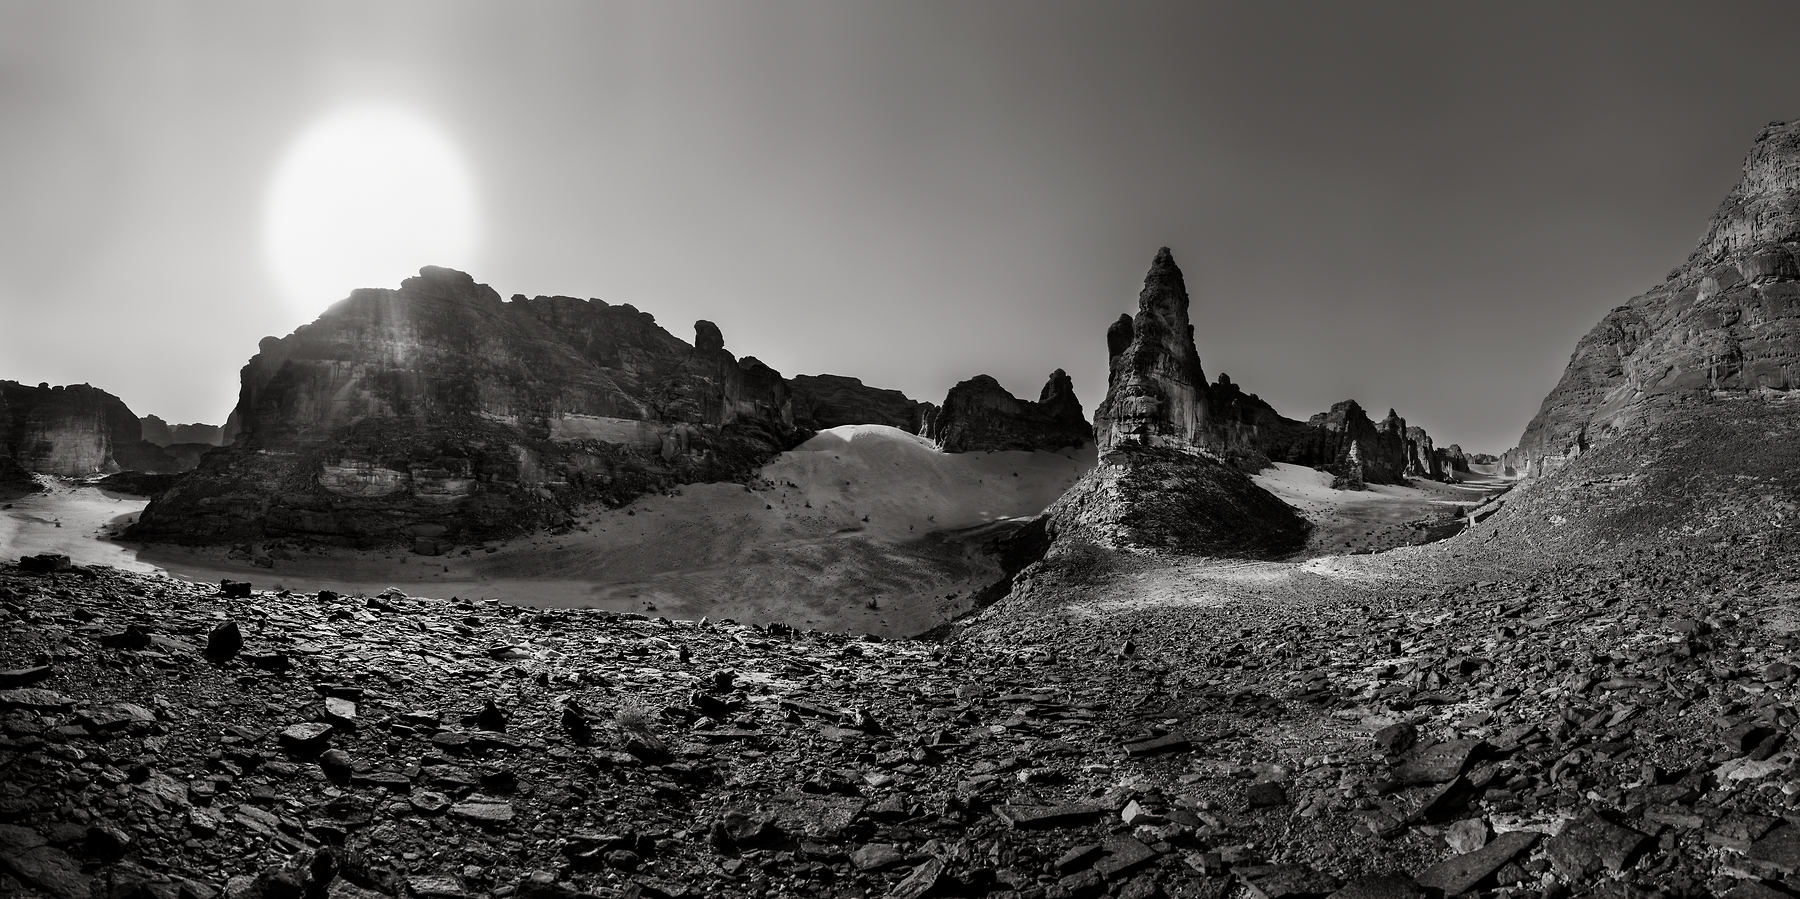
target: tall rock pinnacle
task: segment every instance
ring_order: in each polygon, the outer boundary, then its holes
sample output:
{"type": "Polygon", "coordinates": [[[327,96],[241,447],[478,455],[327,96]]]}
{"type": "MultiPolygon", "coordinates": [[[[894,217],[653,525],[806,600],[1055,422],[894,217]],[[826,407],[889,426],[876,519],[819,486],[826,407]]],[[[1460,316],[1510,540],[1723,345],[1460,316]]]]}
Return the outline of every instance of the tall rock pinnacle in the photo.
{"type": "Polygon", "coordinates": [[[1125,443],[1196,450],[1206,445],[1208,410],[1207,386],[1189,320],[1189,299],[1182,274],[1166,246],[1158,251],[1139,295],[1139,311],[1134,319],[1122,318],[1108,330],[1109,380],[1107,397],[1097,407],[1095,417],[1096,440],[1102,453],[1125,443]]]}

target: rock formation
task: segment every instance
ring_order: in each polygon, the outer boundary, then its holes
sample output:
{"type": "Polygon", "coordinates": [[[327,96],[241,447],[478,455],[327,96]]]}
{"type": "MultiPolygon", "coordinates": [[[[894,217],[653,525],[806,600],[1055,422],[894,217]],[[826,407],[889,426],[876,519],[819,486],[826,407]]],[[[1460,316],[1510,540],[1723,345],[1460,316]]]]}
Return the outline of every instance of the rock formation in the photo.
{"type": "Polygon", "coordinates": [[[929,409],[919,434],[936,442],[944,452],[1055,450],[1085,445],[1093,439],[1093,428],[1089,425],[1068,375],[1061,368],[1051,374],[1035,403],[1016,398],[989,375],[982,374],[958,384],[949,391],[942,406],[929,409]]]}
{"type": "MultiPolygon", "coordinates": [[[[780,374],[752,357],[736,358],[713,323],[698,321],[692,345],[671,335],[635,307],[566,297],[502,298],[464,273],[429,266],[395,290],[359,290],[286,338],[266,338],[242,372],[239,401],[226,428],[229,445],[206,455],[195,474],[153,501],[129,535],[133,538],[208,543],[284,536],[358,546],[411,544],[417,552],[436,553],[461,540],[496,538],[569,522],[574,509],[585,503],[623,504],[640,495],[689,483],[741,480],[807,434],[795,417],[795,392],[780,374]]],[[[905,423],[917,405],[897,392],[864,387],[854,380],[822,376],[806,380],[808,424],[905,423]]]]}
{"type": "Polygon", "coordinates": [[[1800,387],[1800,269],[1794,254],[1800,247],[1800,122],[1771,124],[1760,133],[1743,165],[1741,179],[1714,213],[1696,250],[1660,284],[1609,313],[1578,343],[1563,376],[1502,463],[1529,478],[1545,476],[1642,419],[1674,404],[1733,395],[1769,395],[1800,387]]]}
{"type": "Polygon", "coordinates": [[[23,470],[63,477],[84,477],[126,470],[173,471],[178,466],[161,448],[140,439],[140,421],[118,397],[86,384],[53,387],[43,382],[33,388],[13,381],[0,381],[0,455],[8,455],[23,470]]]}
{"type": "Polygon", "coordinates": [[[1346,484],[1402,483],[1405,477],[1443,478],[1445,474],[1437,462],[1431,438],[1422,428],[1410,427],[1393,409],[1380,423],[1372,421],[1354,400],[1346,400],[1304,422],[1287,419],[1254,394],[1246,393],[1222,373],[1215,384],[1206,385],[1196,346],[1184,280],[1167,247],[1157,253],[1139,297],[1138,316],[1123,316],[1108,329],[1109,391],[1095,413],[1095,433],[1102,452],[1124,445],[1160,446],[1217,457],[1251,473],[1277,461],[1315,467],[1337,474],[1346,484]]]}
{"type": "Polygon", "coordinates": [[[1405,428],[1405,439],[1407,450],[1406,475],[1411,477],[1441,480],[1445,474],[1441,460],[1430,436],[1420,427],[1413,426],[1405,428]]]}
{"type": "Polygon", "coordinates": [[[218,446],[224,443],[222,426],[195,423],[170,425],[158,416],[148,415],[141,418],[142,438],[146,441],[165,448],[177,444],[202,444],[210,446],[218,446]]]}
{"type": "Polygon", "coordinates": [[[1167,447],[1191,451],[1209,447],[1207,385],[1195,344],[1193,327],[1189,321],[1189,299],[1182,274],[1166,246],[1158,251],[1140,294],[1137,317],[1123,316],[1108,329],[1109,378],[1107,396],[1096,409],[1093,429],[1102,454],[1124,444],[1167,447]]]}
{"type": "Polygon", "coordinates": [[[616,503],[682,483],[740,478],[795,439],[788,387],[777,373],[750,357],[740,361],[725,350],[717,326],[699,321],[693,345],[680,341],[634,307],[563,297],[514,298],[510,304],[463,273],[428,267],[397,290],[360,290],[285,339],[267,338],[243,371],[233,444],[207,457],[191,480],[151,503],[132,537],[206,542],[286,534],[364,546],[408,541],[430,552],[457,538],[496,536],[564,521],[572,504],[594,500],[616,503]]]}
{"type": "Polygon", "coordinates": [[[929,404],[913,400],[900,391],[866,386],[857,378],[824,374],[813,376],[801,375],[790,379],[795,426],[811,430],[822,430],[849,424],[880,424],[917,434],[921,432],[923,415],[929,404]]]}
{"type": "Polygon", "coordinates": [[[1295,510],[1253,482],[1248,475],[1224,462],[1170,448],[1124,443],[1113,448],[1046,513],[1046,531],[1059,556],[1079,555],[1078,545],[1111,550],[1145,550],[1220,557],[1275,558],[1302,549],[1311,527],[1295,510]]]}
{"type": "Polygon", "coordinates": [[[1445,476],[1471,473],[1470,463],[1494,464],[1499,461],[1496,457],[1477,454],[1472,457],[1464,453],[1460,445],[1453,444],[1437,450],[1438,465],[1445,476]]]}

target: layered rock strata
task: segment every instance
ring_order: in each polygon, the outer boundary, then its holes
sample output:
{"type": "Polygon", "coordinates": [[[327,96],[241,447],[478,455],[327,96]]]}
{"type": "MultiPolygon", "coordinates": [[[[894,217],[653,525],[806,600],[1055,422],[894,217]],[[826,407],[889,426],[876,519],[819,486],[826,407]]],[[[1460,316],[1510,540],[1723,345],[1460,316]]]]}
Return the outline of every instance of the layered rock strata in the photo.
{"type": "Polygon", "coordinates": [[[1697,249],[1659,285],[1608,313],[1577,345],[1565,372],[1502,464],[1526,477],[1543,477],[1664,408],[1720,396],[1786,393],[1800,384],[1800,244],[1800,122],[1769,124],[1757,137],[1743,165],[1741,178],[1712,216],[1697,249]]]}
{"type": "Polygon", "coordinates": [[[1085,445],[1093,440],[1094,429],[1087,421],[1068,375],[1060,368],[1050,375],[1036,402],[1018,399],[992,378],[984,374],[959,383],[948,392],[942,406],[928,409],[920,434],[936,443],[944,452],[1052,451],[1085,445]]]}
{"type": "Polygon", "coordinates": [[[634,307],[558,296],[505,300],[464,273],[428,266],[396,290],[361,289],[285,339],[267,338],[243,370],[232,444],[205,457],[194,475],[147,506],[132,538],[200,542],[291,536],[358,546],[410,542],[421,552],[437,552],[457,539],[496,537],[568,521],[570,509],[583,502],[623,503],[646,492],[686,483],[741,479],[803,435],[793,421],[790,388],[778,373],[752,357],[736,358],[713,323],[697,322],[692,345],[676,338],[634,307]]]}
{"type": "Polygon", "coordinates": [[[0,455],[10,455],[18,469],[61,477],[84,477],[126,470],[173,471],[179,466],[158,447],[141,439],[141,423],[120,398],[87,384],[52,387],[45,382],[33,387],[10,381],[0,381],[0,455]]]}

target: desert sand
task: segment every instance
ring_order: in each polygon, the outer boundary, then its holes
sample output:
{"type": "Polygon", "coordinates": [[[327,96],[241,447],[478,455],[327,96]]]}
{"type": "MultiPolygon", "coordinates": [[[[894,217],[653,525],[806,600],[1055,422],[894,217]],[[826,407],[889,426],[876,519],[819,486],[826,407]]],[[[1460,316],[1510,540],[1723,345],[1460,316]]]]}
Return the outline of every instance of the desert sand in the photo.
{"type": "Polygon", "coordinates": [[[979,544],[996,529],[1036,516],[1094,463],[1094,450],[944,454],[923,438],[880,425],[833,428],[769,462],[756,483],[691,485],[616,509],[591,511],[566,535],[541,534],[435,557],[329,548],[292,551],[265,569],[226,550],[112,542],[147,502],[74,482],[53,482],[50,492],[20,499],[0,512],[0,557],[60,551],[79,564],[103,564],[134,571],[158,571],[196,581],[249,580],[260,588],[373,593],[391,586],[413,595],[493,599],[538,607],[594,607],[692,620],[704,617],[896,636],[917,634],[969,609],[972,594],[1002,575],[979,544]]]}
{"type": "Polygon", "coordinates": [[[1463,483],[1449,484],[1417,479],[1405,486],[1369,485],[1366,490],[1354,491],[1332,489],[1332,474],[1293,464],[1278,463],[1253,477],[1256,483],[1296,508],[1316,527],[1303,556],[1317,557],[1383,550],[1399,546],[1418,545],[1453,535],[1461,526],[1453,520],[1509,488],[1507,479],[1481,474],[1463,475],[1463,483]]]}

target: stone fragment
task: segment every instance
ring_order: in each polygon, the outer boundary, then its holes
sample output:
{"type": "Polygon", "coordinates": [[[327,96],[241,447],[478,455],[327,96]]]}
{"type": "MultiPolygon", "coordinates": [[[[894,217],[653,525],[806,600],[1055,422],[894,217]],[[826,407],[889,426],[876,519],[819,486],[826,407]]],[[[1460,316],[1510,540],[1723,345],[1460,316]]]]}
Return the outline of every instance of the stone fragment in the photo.
{"type": "Polygon", "coordinates": [[[67,555],[51,553],[44,553],[31,556],[22,556],[19,560],[19,567],[22,572],[44,574],[70,570],[72,566],[71,560],[67,555]]]}
{"type": "Polygon", "coordinates": [[[1245,799],[1252,808],[1259,808],[1277,806],[1287,804],[1288,798],[1286,790],[1280,783],[1270,782],[1251,783],[1245,790],[1245,799]]]}
{"type": "Polygon", "coordinates": [[[242,650],[244,643],[239,627],[235,621],[228,620],[214,627],[209,633],[204,655],[214,661],[224,661],[233,658],[242,650]]]}
{"type": "Polygon", "coordinates": [[[871,843],[858,848],[850,854],[851,863],[858,871],[877,871],[898,865],[905,860],[905,855],[895,844],[871,843]]]}
{"type": "Polygon", "coordinates": [[[1251,866],[1236,868],[1234,872],[1245,887],[1247,894],[1254,899],[1299,899],[1329,895],[1341,888],[1341,882],[1330,875],[1301,865],[1271,865],[1267,866],[1251,866]]]}
{"type": "Polygon", "coordinates": [[[493,732],[503,732],[507,729],[508,717],[490,697],[484,701],[483,709],[475,716],[474,724],[478,729],[493,732]]]}
{"type": "Polygon", "coordinates": [[[1127,836],[1110,836],[1103,841],[1102,848],[1104,855],[1095,862],[1094,868],[1102,877],[1111,880],[1131,871],[1154,858],[1156,854],[1152,849],[1135,839],[1127,836]]]}
{"type": "Polygon", "coordinates": [[[1192,742],[1184,735],[1173,733],[1143,741],[1125,743],[1124,748],[1128,757],[1139,757],[1158,754],[1186,751],[1192,748],[1192,742]]]}
{"type": "Polygon", "coordinates": [[[1561,833],[1547,841],[1545,848],[1553,867],[1559,875],[1570,878],[1583,878],[1603,869],[1614,874],[1622,871],[1650,841],[1649,837],[1638,831],[1614,823],[1589,810],[1566,825],[1561,833]]]}
{"type": "Polygon", "coordinates": [[[515,819],[515,810],[510,802],[476,793],[464,801],[452,805],[448,813],[453,817],[483,826],[496,827],[509,824],[515,819]]]}
{"type": "Polygon", "coordinates": [[[1446,895],[1457,895],[1471,890],[1503,866],[1536,843],[1543,835],[1533,831],[1510,831],[1496,836],[1480,849],[1470,853],[1453,856],[1434,865],[1417,875],[1417,882],[1420,886],[1441,891],[1446,895]]]}
{"type": "Polygon", "coordinates": [[[1465,739],[1444,742],[1416,750],[1408,756],[1394,772],[1395,778],[1402,783],[1410,785],[1444,783],[1453,780],[1465,770],[1474,756],[1486,746],[1482,741],[1474,739],[1465,739]]]}
{"type": "Polygon", "coordinates": [[[1404,753],[1416,743],[1418,735],[1417,727],[1411,723],[1402,721],[1384,727],[1374,733],[1374,741],[1384,750],[1393,754],[1404,753]]]}
{"type": "Polygon", "coordinates": [[[53,669],[49,664],[31,667],[6,670],[0,670],[0,690],[7,690],[22,687],[47,679],[53,675],[53,669]]]}
{"type": "Polygon", "coordinates": [[[226,598],[250,598],[252,591],[252,583],[225,579],[220,581],[219,596],[226,598]]]}
{"type": "Polygon", "coordinates": [[[1754,842],[1747,853],[1748,858],[1755,862],[1785,874],[1800,874],[1800,826],[1782,823],[1754,842]]]}
{"type": "Polygon", "coordinates": [[[1426,893],[1412,877],[1402,873],[1366,876],[1349,882],[1329,895],[1328,899],[1425,899],[1426,893]]]}
{"type": "Polygon", "coordinates": [[[17,708],[43,712],[55,712],[72,707],[75,703],[74,699],[60,693],[40,688],[18,688],[16,689],[0,690],[0,708],[17,708]]]}
{"type": "Polygon", "coordinates": [[[406,882],[409,893],[415,899],[459,899],[468,895],[461,882],[456,876],[447,874],[419,874],[407,877],[406,882]]]}
{"type": "Polygon", "coordinates": [[[1013,828],[1025,830],[1076,827],[1092,823],[1107,813],[1107,809],[1098,806],[1083,804],[1071,804],[1058,806],[999,806],[995,812],[1013,828]]]}
{"type": "Polygon", "coordinates": [[[1458,854],[1465,854],[1478,850],[1486,844],[1488,836],[1486,822],[1479,818],[1472,818],[1453,823],[1446,828],[1444,837],[1451,850],[1458,854]]]}
{"type": "Polygon", "coordinates": [[[945,862],[940,858],[934,857],[922,863],[916,867],[887,893],[887,899],[921,899],[936,888],[945,875],[945,862]]]}
{"type": "Polygon", "coordinates": [[[324,751],[329,742],[332,731],[332,725],[320,722],[307,722],[289,726],[282,731],[278,738],[279,743],[284,750],[303,757],[310,757],[324,751]]]}

